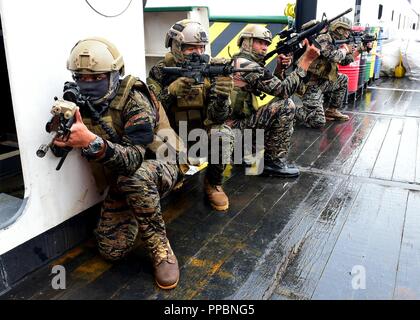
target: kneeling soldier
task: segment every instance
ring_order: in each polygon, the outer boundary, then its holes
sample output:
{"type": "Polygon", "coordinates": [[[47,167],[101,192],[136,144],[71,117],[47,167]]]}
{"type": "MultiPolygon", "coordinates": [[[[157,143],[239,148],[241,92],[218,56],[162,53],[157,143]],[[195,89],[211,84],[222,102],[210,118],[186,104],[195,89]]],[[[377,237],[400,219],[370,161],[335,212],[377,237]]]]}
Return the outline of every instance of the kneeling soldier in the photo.
{"type": "Polygon", "coordinates": [[[163,60],[158,62],[150,71],[147,83],[154,92],[164,107],[170,118],[174,127],[180,127],[177,118],[177,113],[188,112],[192,110],[199,110],[204,116],[201,125],[208,130],[209,144],[212,139],[225,146],[218,149],[218,162],[211,162],[211,153],[217,151],[209,150],[209,165],[206,172],[205,185],[204,189],[211,205],[215,210],[222,211],[227,210],[229,206],[229,200],[222,187],[223,175],[226,164],[230,162],[231,156],[233,150],[234,136],[231,128],[224,124],[231,111],[229,97],[234,84],[230,76],[217,76],[212,79],[205,78],[204,83],[196,83],[193,78],[165,74],[163,67],[178,67],[196,57],[204,57],[205,46],[208,42],[208,37],[200,23],[186,19],[174,23],[166,35],[165,46],[170,49],[163,60]]]}
{"type": "MultiPolygon", "coordinates": [[[[290,98],[306,76],[306,71],[311,63],[319,56],[319,50],[305,42],[307,48],[296,69],[285,78],[283,62],[290,64],[290,58],[282,55],[278,58],[276,70],[274,76],[267,68],[264,74],[255,72],[247,73],[239,73],[234,75],[234,88],[231,98],[233,111],[231,118],[227,123],[234,129],[265,129],[264,173],[281,177],[295,177],[299,175],[299,171],[296,166],[287,162],[287,156],[293,131],[295,112],[295,105],[290,98]],[[276,97],[272,102],[263,106],[258,106],[257,99],[265,93],[276,97]]],[[[234,58],[235,67],[250,68],[257,66],[264,67],[264,58],[267,53],[267,49],[272,41],[271,32],[265,27],[258,25],[249,25],[241,32],[237,43],[240,48],[240,52],[234,58]]]]}
{"type": "Polygon", "coordinates": [[[107,259],[116,260],[123,258],[134,246],[137,238],[141,238],[144,242],[153,262],[155,280],[160,288],[169,289],[176,287],[179,279],[178,263],[168,240],[159,200],[169,193],[182,178],[183,174],[177,164],[158,160],[149,160],[145,158],[146,149],[156,151],[159,144],[156,140],[155,133],[161,128],[169,128],[165,113],[151,94],[146,85],[137,78],[130,75],[120,79],[124,74],[124,65],[123,58],[113,44],[102,38],[90,38],[78,42],[71,51],[66,67],[72,72],[74,81],[73,87],[80,92],[80,99],[77,103],[81,109],[76,112],[76,121],[72,126],[69,141],[55,141],[56,146],[81,148],[83,157],[90,162],[99,189],[103,191],[109,186],[108,193],[103,203],[100,220],[95,232],[100,253],[107,259]]]}

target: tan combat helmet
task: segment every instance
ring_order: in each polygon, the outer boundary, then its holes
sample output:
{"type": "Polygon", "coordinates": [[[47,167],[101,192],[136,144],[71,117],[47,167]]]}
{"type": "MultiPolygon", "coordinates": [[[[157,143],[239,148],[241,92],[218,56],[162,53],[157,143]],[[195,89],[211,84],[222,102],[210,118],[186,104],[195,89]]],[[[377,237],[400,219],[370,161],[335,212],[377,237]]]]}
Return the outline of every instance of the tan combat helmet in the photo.
{"type": "Polygon", "coordinates": [[[346,17],[340,17],[340,18],[332,22],[329,27],[329,31],[332,33],[335,38],[340,39],[344,39],[346,38],[344,34],[345,31],[351,31],[352,27],[352,23],[350,19],[346,17]]]}
{"type": "Polygon", "coordinates": [[[67,64],[67,69],[75,73],[90,74],[104,73],[116,71],[119,71],[120,75],[124,76],[124,63],[123,58],[114,44],[103,38],[99,37],[93,37],[78,41],[72,49],[67,64]]]}
{"type": "Polygon", "coordinates": [[[182,46],[186,44],[193,45],[201,45],[205,46],[208,42],[208,38],[207,34],[200,23],[198,22],[187,19],[185,19],[175,23],[169,30],[166,35],[165,44],[166,49],[167,48],[171,47],[171,51],[174,56],[176,62],[182,62],[185,58],[182,52],[182,46]]]}
{"type": "Polygon", "coordinates": [[[123,58],[114,44],[103,38],[99,37],[93,37],[78,41],[71,51],[67,63],[67,69],[70,70],[73,74],[92,74],[109,73],[109,83],[107,93],[101,98],[93,102],[93,104],[99,104],[112,97],[116,92],[119,81],[119,77],[124,75],[124,63],[123,58]]]}
{"type": "Polygon", "coordinates": [[[272,40],[272,35],[270,31],[266,28],[260,25],[254,24],[249,24],[241,32],[237,41],[237,45],[241,48],[241,52],[244,52],[249,54],[258,62],[263,60],[264,56],[254,51],[252,47],[254,38],[264,40],[271,44],[272,40]]]}

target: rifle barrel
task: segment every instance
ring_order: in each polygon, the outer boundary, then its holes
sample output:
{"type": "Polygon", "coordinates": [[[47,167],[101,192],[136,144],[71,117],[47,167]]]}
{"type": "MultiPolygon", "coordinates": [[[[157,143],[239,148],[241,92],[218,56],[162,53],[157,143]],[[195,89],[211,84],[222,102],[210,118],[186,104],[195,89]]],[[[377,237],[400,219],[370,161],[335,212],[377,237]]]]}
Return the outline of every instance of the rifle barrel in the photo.
{"type": "Polygon", "coordinates": [[[336,20],[341,17],[351,12],[352,12],[352,10],[354,9],[350,8],[348,9],[342,13],[341,13],[335,17],[331,19],[328,20],[328,24],[329,23],[333,21],[336,20]]]}

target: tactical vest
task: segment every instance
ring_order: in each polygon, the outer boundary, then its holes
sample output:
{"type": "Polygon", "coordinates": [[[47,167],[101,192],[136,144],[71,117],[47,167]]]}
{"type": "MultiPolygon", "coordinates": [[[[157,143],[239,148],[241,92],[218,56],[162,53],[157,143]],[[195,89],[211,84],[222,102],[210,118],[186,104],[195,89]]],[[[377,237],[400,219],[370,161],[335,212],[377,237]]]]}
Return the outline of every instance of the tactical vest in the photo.
{"type": "Polygon", "coordinates": [[[335,81],[337,80],[338,70],[338,64],[334,62],[329,61],[329,59],[325,57],[321,56],[320,56],[312,63],[308,69],[308,72],[312,73],[320,78],[325,79],[331,81],[335,81]]]}
{"type": "MultiPolygon", "coordinates": [[[[308,69],[308,71],[319,78],[331,81],[336,81],[338,73],[338,64],[329,60],[329,59],[325,57],[321,54],[316,60],[312,62],[312,63],[308,69]]],[[[318,39],[323,43],[325,42],[329,45],[333,44],[333,39],[329,33],[320,35],[318,39]]]]}
{"type": "MultiPolygon", "coordinates": [[[[205,106],[205,84],[195,84],[191,86],[191,90],[187,96],[181,96],[177,97],[177,107],[182,110],[182,109],[186,110],[195,109],[203,109],[205,106]]],[[[165,56],[164,63],[166,67],[177,67],[174,59],[172,53],[167,53],[165,56]]]]}
{"type": "MultiPolygon", "coordinates": [[[[106,124],[116,132],[119,137],[124,136],[124,125],[122,121],[122,115],[128,99],[130,97],[136,100],[136,96],[131,92],[134,90],[139,91],[147,97],[157,111],[157,124],[154,130],[155,136],[154,141],[146,147],[156,154],[157,150],[165,143],[155,135],[160,131],[165,133],[165,136],[170,138],[165,142],[178,152],[183,151],[184,149],[182,141],[171,127],[164,109],[154,95],[140,79],[129,75],[123,79],[115,97],[111,102],[108,109],[101,118],[106,124]]],[[[102,164],[95,162],[89,162],[92,168],[92,172],[99,192],[102,193],[108,185],[115,183],[117,176],[111,172],[102,164]]],[[[89,130],[99,136],[105,139],[111,139],[103,129],[100,124],[94,123],[90,117],[83,117],[83,121],[89,130]]],[[[179,164],[181,174],[189,170],[189,165],[179,164]]]]}

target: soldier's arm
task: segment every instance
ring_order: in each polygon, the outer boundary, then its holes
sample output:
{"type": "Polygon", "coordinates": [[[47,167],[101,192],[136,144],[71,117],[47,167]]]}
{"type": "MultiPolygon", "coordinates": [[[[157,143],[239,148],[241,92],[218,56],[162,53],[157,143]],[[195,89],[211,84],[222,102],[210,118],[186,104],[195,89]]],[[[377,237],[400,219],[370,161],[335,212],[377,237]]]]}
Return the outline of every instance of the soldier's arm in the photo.
{"type": "Polygon", "coordinates": [[[164,76],[162,71],[161,71],[164,66],[163,64],[159,64],[151,68],[149,73],[149,77],[147,79],[147,84],[151,90],[152,90],[156,97],[161,103],[166,111],[169,112],[174,104],[176,104],[176,97],[172,95],[168,92],[168,86],[165,86],[163,83],[164,76]]]}
{"type": "Polygon", "coordinates": [[[231,108],[230,99],[216,94],[212,92],[212,89],[210,89],[208,106],[207,107],[207,119],[211,121],[212,123],[217,124],[221,124],[225,122],[228,118],[231,112],[231,108]]]}
{"type": "Polygon", "coordinates": [[[293,95],[299,86],[301,79],[307,75],[306,71],[300,67],[298,67],[281,81],[277,76],[274,75],[268,70],[262,75],[258,73],[250,73],[243,75],[243,79],[247,82],[250,88],[256,88],[261,91],[270,95],[282,98],[287,98],[293,95]]]}
{"type": "Polygon", "coordinates": [[[138,92],[132,92],[122,115],[124,134],[120,143],[114,143],[107,140],[105,153],[101,158],[96,160],[101,163],[114,172],[125,175],[131,175],[141,166],[145,153],[147,145],[153,141],[154,137],[154,129],[156,125],[156,111],[153,107],[148,99],[142,94],[138,92]]]}
{"type": "Polygon", "coordinates": [[[316,40],[319,44],[321,48],[320,52],[322,56],[328,58],[331,62],[340,63],[345,59],[347,54],[347,50],[343,48],[337,48],[337,47],[333,45],[331,36],[328,34],[323,34],[319,36],[318,36],[316,40]]]}
{"type": "MultiPolygon", "coordinates": [[[[216,92],[215,83],[217,77],[210,81],[208,78],[205,81],[205,88],[207,96],[207,118],[211,123],[216,124],[222,124],[227,120],[230,115],[232,110],[231,107],[229,95],[221,95],[216,92]]],[[[211,64],[225,64],[229,62],[229,60],[224,58],[217,58],[211,57],[211,64]]],[[[223,82],[224,80],[231,81],[230,78],[222,76],[218,78],[223,82]]],[[[231,88],[225,88],[226,90],[231,91],[232,86],[231,88]]]]}
{"type": "Polygon", "coordinates": [[[357,58],[357,56],[367,50],[364,46],[363,43],[361,43],[354,46],[351,48],[353,52],[349,52],[346,56],[345,58],[341,63],[341,65],[347,65],[355,61],[355,58],[357,58]]]}

